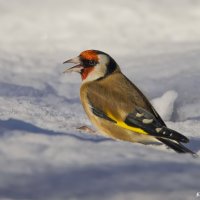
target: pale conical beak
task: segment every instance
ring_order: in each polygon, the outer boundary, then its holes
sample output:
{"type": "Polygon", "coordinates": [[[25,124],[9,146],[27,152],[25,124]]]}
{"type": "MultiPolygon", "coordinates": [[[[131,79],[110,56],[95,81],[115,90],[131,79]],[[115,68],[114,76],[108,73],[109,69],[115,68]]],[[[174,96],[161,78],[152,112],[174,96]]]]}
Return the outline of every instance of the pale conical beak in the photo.
{"type": "Polygon", "coordinates": [[[71,63],[76,64],[76,65],[70,68],[67,68],[66,71],[65,69],[63,73],[74,72],[78,72],[79,74],[84,67],[81,65],[81,61],[79,56],[68,60],[64,62],[63,63],[63,64],[67,63],[71,63]]]}

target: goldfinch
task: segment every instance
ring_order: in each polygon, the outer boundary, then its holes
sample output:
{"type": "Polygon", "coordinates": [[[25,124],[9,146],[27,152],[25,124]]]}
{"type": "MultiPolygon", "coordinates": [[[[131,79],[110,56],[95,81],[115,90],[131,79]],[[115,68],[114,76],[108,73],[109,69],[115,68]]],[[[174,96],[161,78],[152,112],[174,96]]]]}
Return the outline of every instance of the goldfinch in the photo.
{"type": "Polygon", "coordinates": [[[87,50],[82,52],[79,56],[64,62],[65,63],[72,63],[77,65],[65,70],[64,73],[69,72],[76,72],[80,73],[82,80],[80,91],[80,96],[81,102],[86,113],[91,121],[103,135],[118,140],[148,144],[154,142],[160,142],[179,153],[190,153],[193,155],[197,155],[192,151],[181,144],[184,143],[188,143],[189,139],[183,135],[167,127],[162,119],[145,96],[121,71],[119,66],[112,57],[102,51],[94,50],[87,50]]]}

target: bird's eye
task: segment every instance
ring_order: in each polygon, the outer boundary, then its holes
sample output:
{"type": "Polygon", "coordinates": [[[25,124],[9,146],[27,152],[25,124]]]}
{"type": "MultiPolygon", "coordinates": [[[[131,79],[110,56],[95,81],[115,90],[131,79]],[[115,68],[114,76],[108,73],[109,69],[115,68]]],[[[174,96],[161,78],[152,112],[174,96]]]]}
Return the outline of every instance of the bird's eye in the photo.
{"type": "Polygon", "coordinates": [[[90,60],[82,59],[82,63],[84,67],[94,67],[98,62],[95,60],[90,60]]]}
{"type": "Polygon", "coordinates": [[[93,66],[97,63],[93,60],[88,60],[88,65],[93,66]]]}
{"type": "Polygon", "coordinates": [[[90,66],[94,66],[98,63],[94,60],[84,60],[83,62],[84,66],[88,67],[90,66]]]}

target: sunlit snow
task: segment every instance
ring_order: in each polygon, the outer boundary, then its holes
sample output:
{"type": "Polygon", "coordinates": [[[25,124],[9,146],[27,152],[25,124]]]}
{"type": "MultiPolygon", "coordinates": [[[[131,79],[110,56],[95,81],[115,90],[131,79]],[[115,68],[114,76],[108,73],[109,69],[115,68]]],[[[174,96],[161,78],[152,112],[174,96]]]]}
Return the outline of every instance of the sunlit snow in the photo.
{"type": "Polygon", "coordinates": [[[191,141],[187,146],[200,155],[200,2],[196,0],[143,0],[139,1],[133,0],[103,0],[99,1],[85,0],[79,1],[73,0],[56,0],[30,1],[24,0],[10,1],[0,0],[0,22],[1,26],[0,37],[0,151],[0,200],[15,200],[115,200],[150,199],[187,200],[196,199],[196,195],[200,190],[200,161],[189,155],[179,155],[163,146],[144,145],[112,140],[99,136],[81,132],[76,128],[85,125],[94,128],[86,116],[79,101],[79,89],[81,80],[78,74],[63,75],[66,66],[62,65],[63,61],[76,56],[85,49],[96,49],[107,52],[116,60],[124,74],[140,88],[152,102],[169,127],[178,131],[189,137],[191,141]]]}

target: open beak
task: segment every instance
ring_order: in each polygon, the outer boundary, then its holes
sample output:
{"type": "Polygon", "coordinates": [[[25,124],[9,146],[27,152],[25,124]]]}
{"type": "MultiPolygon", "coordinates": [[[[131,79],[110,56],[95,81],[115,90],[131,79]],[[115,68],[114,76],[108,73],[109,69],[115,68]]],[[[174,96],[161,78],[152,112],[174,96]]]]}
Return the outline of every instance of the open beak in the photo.
{"type": "Polygon", "coordinates": [[[64,62],[63,63],[63,64],[67,63],[71,63],[76,64],[76,65],[70,68],[67,68],[66,71],[65,69],[63,73],[73,72],[77,72],[80,73],[83,68],[82,64],[81,66],[81,61],[79,56],[68,60],[64,62]]]}

